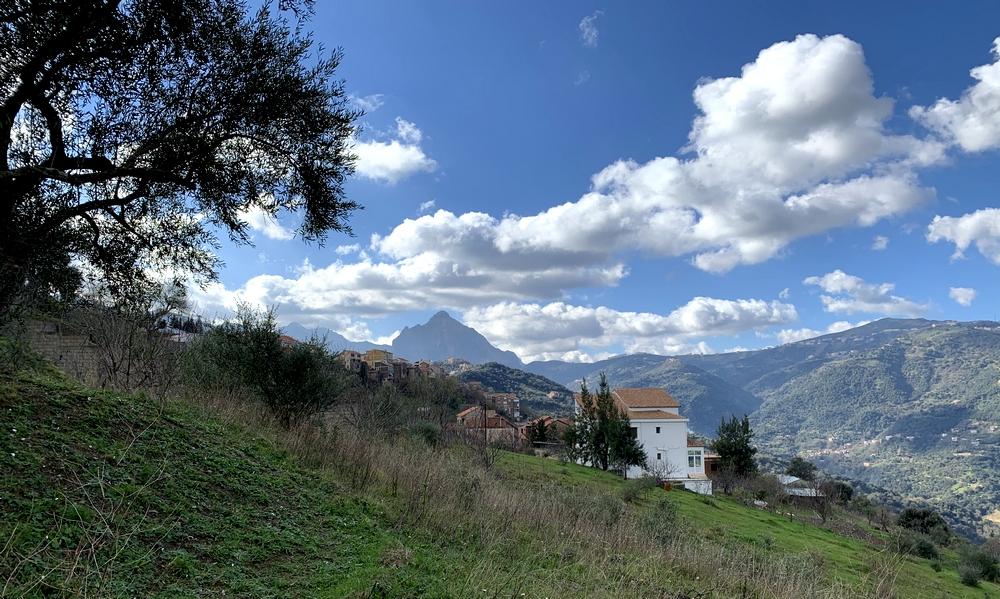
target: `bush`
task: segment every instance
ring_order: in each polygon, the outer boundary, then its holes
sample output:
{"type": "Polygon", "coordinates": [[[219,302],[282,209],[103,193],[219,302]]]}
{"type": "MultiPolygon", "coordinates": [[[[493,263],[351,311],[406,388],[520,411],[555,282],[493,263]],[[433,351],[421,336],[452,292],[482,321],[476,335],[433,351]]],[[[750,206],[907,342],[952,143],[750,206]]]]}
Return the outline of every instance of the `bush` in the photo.
{"type": "Polygon", "coordinates": [[[641,513],[639,520],[639,526],[642,533],[658,543],[667,544],[674,535],[677,528],[677,508],[667,497],[662,497],[652,506],[641,513]]]}
{"type": "Polygon", "coordinates": [[[261,313],[241,305],[234,320],[221,324],[193,343],[183,356],[184,382],[197,388],[219,390],[235,396],[249,396],[264,403],[285,427],[300,421],[330,406],[348,384],[339,366],[319,340],[283,347],[272,311],[261,313]]]}
{"type": "Polygon", "coordinates": [[[437,446],[441,438],[441,428],[435,423],[425,421],[421,421],[414,424],[410,429],[410,433],[413,437],[422,441],[431,447],[437,446]]]}
{"type": "Polygon", "coordinates": [[[889,546],[892,551],[901,554],[907,554],[928,559],[937,559],[939,555],[937,548],[931,539],[925,535],[904,530],[892,535],[889,541],[889,546]]]}
{"type": "Polygon", "coordinates": [[[897,524],[902,527],[928,536],[936,543],[940,545],[947,545],[951,538],[951,531],[944,519],[934,510],[927,508],[911,508],[903,509],[897,518],[897,524]]]}
{"type": "Polygon", "coordinates": [[[979,547],[971,546],[965,546],[959,552],[958,573],[963,583],[974,587],[981,579],[994,582],[1000,580],[997,561],[986,551],[979,547]]]}
{"type": "Polygon", "coordinates": [[[649,491],[653,489],[658,488],[658,484],[655,478],[650,476],[644,476],[639,478],[628,480],[623,487],[621,491],[622,498],[625,502],[632,503],[641,498],[649,491]]]}

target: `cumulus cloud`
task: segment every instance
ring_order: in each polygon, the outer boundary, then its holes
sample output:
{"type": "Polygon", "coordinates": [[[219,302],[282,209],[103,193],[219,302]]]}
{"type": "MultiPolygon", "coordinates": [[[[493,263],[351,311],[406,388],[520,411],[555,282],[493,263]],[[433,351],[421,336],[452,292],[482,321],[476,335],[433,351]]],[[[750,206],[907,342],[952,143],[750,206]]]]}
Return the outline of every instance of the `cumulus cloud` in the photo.
{"type": "Polygon", "coordinates": [[[914,106],[909,112],[912,117],[940,134],[949,141],[957,145],[967,152],[977,152],[1000,147],[1000,38],[996,38],[993,43],[994,62],[973,68],[969,73],[977,82],[966,89],[958,101],[942,98],[929,107],[914,106]]]}
{"type": "Polygon", "coordinates": [[[736,77],[701,81],[693,96],[700,113],[693,124],[687,149],[691,158],[661,157],[643,163],[627,160],[615,162],[593,176],[591,190],[580,198],[531,215],[508,214],[499,219],[480,213],[428,215],[399,225],[380,243],[396,257],[413,256],[419,247],[429,251],[427,240],[451,239],[472,254],[489,252],[506,259],[608,262],[619,251],[637,249],[664,256],[692,255],[695,267],[720,274],[742,264],[755,264],[774,258],[793,240],[846,226],[866,226],[917,207],[933,195],[933,190],[921,187],[912,168],[941,159],[942,154],[935,144],[885,132],[883,125],[892,113],[892,100],[876,97],[860,45],[842,36],[819,37],[808,34],[767,48],[736,77]]]}
{"type": "Polygon", "coordinates": [[[387,141],[378,140],[356,141],[352,150],[357,156],[356,172],[364,177],[391,184],[419,172],[433,172],[437,167],[437,163],[425,153],[421,146],[423,135],[420,129],[413,123],[397,117],[396,128],[392,138],[387,141]]]}
{"type": "Polygon", "coordinates": [[[977,293],[976,289],[965,287],[949,287],[949,297],[957,303],[965,307],[971,306],[972,302],[975,300],[977,293]]]}
{"type": "Polygon", "coordinates": [[[887,249],[889,242],[889,238],[881,235],[877,235],[874,239],[872,244],[871,249],[877,251],[882,251],[887,249]]]}
{"type": "Polygon", "coordinates": [[[252,230],[262,233],[266,238],[277,240],[291,240],[294,236],[294,231],[282,226],[278,221],[275,216],[260,206],[252,206],[239,214],[241,218],[252,230]]]}
{"type": "Polygon", "coordinates": [[[592,48],[598,46],[599,36],[599,31],[597,27],[597,20],[604,13],[598,10],[590,15],[583,17],[578,26],[581,40],[584,46],[592,48]]]}
{"type": "Polygon", "coordinates": [[[580,361],[588,348],[601,348],[620,343],[628,353],[647,352],[665,354],[706,353],[712,350],[701,338],[730,335],[794,321],[798,317],[795,307],[786,303],[753,299],[728,300],[704,297],[697,297],[667,314],[619,311],[608,307],[586,307],[557,302],[547,304],[503,302],[485,307],[474,307],[464,312],[465,322],[482,333],[501,348],[510,349],[526,360],[545,359],[568,359],[580,361]]]}
{"type": "Polygon", "coordinates": [[[852,323],[847,321],[836,321],[827,326],[825,330],[818,330],[809,328],[791,329],[783,329],[775,333],[781,344],[787,344],[828,334],[840,332],[867,324],[872,321],[860,321],[856,323],[852,323]]]}
{"type": "Polygon", "coordinates": [[[419,212],[424,213],[434,208],[436,203],[434,199],[422,202],[419,206],[419,212]]]}
{"type": "Polygon", "coordinates": [[[540,265],[533,268],[506,270],[460,263],[441,255],[426,254],[391,262],[375,261],[363,252],[357,262],[336,261],[324,267],[316,267],[307,260],[294,272],[283,274],[261,274],[251,278],[234,290],[216,282],[192,291],[198,303],[210,310],[230,311],[241,301],[259,307],[278,306],[279,314],[290,320],[310,324],[320,321],[327,315],[379,316],[391,313],[442,307],[464,308],[513,299],[521,300],[558,297],[564,289],[589,285],[610,286],[625,276],[622,265],[611,265],[606,268],[540,265]]]}
{"type": "Polygon", "coordinates": [[[953,254],[953,259],[963,258],[965,253],[969,246],[974,244],[980,253],[995,264],[1000,265],[1000,208],[985,208],[958,217],[944,216],[935,216],[928,228],[927,238],[929,242],[935,243],[941,241],[952,242],[956,248],[953,254]]]}
{"type": "Polygon", "coordinates": [[[812,276],[805,279],[804,284],[817,286],[825,292],[821,297],[825,310],[834,313],[869,313],[905,316],[919,316],[927,310],[927,306],[892,294],[895,285],[891,283],[871,284],[858,277],[848,274],[838,269],[821,276],[812,276]]]}

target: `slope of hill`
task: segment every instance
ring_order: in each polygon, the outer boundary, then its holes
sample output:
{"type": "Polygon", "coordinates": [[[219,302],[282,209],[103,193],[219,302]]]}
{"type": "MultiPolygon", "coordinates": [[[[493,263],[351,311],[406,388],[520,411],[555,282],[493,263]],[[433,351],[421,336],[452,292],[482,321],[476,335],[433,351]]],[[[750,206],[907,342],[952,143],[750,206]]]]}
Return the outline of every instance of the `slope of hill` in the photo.
{"type": "Polygon", "coordinates": [[[565,415],[572,415],[574,409],[571,390],[542,376],[493,362],[459,370],[458,377],[463,382],[479,382],[484,387],[497,392],[508,392],[518,394],[522,407],[536,414],[565,415]]]}
{"type": "Polygon", "coordinates": [[[404,328],[394,340],[392,346],[394,352],[413,360],[421,359],[438,361],[453,357],[460,358],[475,364],[494,362],[517,368],[522,366],[522,362],[513,352],[500,350],[489,343],[487,339],[470,327],[464,325],[451,317],[447,312],[441,311],[436,314],[424,324],[404,328]]]}
{"type": "Polygon", "coordinates": [[[761,441],[773,452],[800,452],[815,457],[830,471],[882,486],[903,496],[929,502],[941,509],[968,532],[985,527],[985,517],[1000,507],[1000,330],[984,324],[941,323],[933,327],[916,329],[871,349],[854,351],[790,379],[779,386],[759,390],[765,403],[753,417],[761,441]]]}
{"type": "Polygon", "coordinates": [[[663,493],[629,505],[618,498],[625,483],[616,476],[580,466],[510,453],[488,471],[464,452],[434,449],[398,438],[393,445],[369,435],[345,446],[342,435],[322,437],[308,431],[280,432],[257,420],[253,430],[218,420],[209,409],[83,388],[44,365],[35,364],[31,369],[0,373],[0,469],[0,539],[0,576],[8,597],[66,595],[167,597],[190,596],[318,597],[589,596],[729,597],[741,594],[776,597],[871,597],[880,581],[907,597],[980,597],[998,592],[989,582],[975,589],[958,584],[952,553],[945,553],[939,572],[923,559],[886,560],[879,548],[799,520],[791,520],[720,497],[709,500],[683,492],[663,493]],[[647,517],[662,499],[674,504],[679,522],[647,517]],[[650,533],[670,535],[664,544],[651,539],[650,533]]]}
{"type": "Polygon", "coordinates": [[[892,319],[886,318],[858,327],[797,342],[754,351],[701,355],[687,355],[680,358],[686,362],[702,368],[736,385],[755,393],[760,390],[774,388],[794,377],[812,370],[830,360],[838,359],[850,353],[875,348],[906,334],[935,326],[935,322],[922,319],[892,319]]]}

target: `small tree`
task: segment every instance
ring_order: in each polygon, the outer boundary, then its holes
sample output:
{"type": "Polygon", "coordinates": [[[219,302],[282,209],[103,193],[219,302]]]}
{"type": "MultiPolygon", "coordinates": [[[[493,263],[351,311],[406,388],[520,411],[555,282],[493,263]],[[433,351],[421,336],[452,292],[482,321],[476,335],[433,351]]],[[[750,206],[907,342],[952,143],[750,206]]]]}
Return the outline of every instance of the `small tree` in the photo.
{"type": "Polygon", "coordinates": [[[797,456],[790,461],[785,473],[789,475],[797,477],[804,480],[811,481],[815,479],[817,468],[815,465],[801,457],[797,456]]]}
{"type": "Polygon", "coordinates": [[[631,466],[645,466],[646,460],[645,453],[634,436],[629,418],[614,402],[606,375],[602,371],[597,395],[590,394],[585,381],[581,385],[581,412],[564,438],[571,449],[571,457],[580,459],[604,470],[611,468],[624,473],[631,466]]]}
{"type": "Polygon", "coordinates": [[[950,528],[940,514],[929,508],[918,508],[910,507],[904,509],[897,518],[896,522],[899,526],[927,535],[939,545],[945,545],[950,541],[951,535],[950,528]]]}
{"type": "Polygon", "coordinates": [[[753,433],[747,415],[740,419],[733,416],[729,421],[723,419],[718,428],[714,448],[720,457],[721,482],[725,493],[730,493],[733,486],[738,479],[750,476],[757,472],[757,466],[754,457],[758,450],[752,445],[753,433]]]}
{"type": "Polygon", "coordinates": [[[543,420],[539,419],[533,424],[529,424],[527,432],[529,442],[533,444],[538,443],[544,443],[548,441],[549,433],[548,428],[543,420]]]}
{"type": "Polygon", "coordinates": [[[188,383],[198,387],[220,390],[233,395],[254,397],[266,405],[286,428],[330,406],[347,388],[351,379],[327,351],[319,339],[282,348],[273,312],[257,312],[247,306],[239,306],[236,319],[215,327],[195,343],[183,356],[184,370],[188,383]]]}

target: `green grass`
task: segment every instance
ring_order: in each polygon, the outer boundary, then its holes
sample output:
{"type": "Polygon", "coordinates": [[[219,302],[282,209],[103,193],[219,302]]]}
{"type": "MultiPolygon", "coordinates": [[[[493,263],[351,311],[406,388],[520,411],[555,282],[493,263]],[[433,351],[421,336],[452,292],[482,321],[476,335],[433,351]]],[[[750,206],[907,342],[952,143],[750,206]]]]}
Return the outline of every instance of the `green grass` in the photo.
{"type": "Polygon", "coordinates": [[[219,424],[184,406],[171,405],[162,410],[147,399],[83,389],[49,370],[0,377],[0,514],[0,585],[11,579],[4,596],[40,596],[47,591],[69,594],[88,592],[102,596],[236,596],[279,597],[291,594],[317,596],[448,596],[447,578],[461,578],[461,555],[423,535],[397,530],[382,505],[351,496],[329,477],[298,467],[274,445],[219,424]],[[112,572],[103,582],[97,571],[112,572]]]}
{"type": "MultiPolygon", "coordinates": [[[[725,588],[652,557],[631,553],[608,557],[595,569],[591,554],[576,556],[521,527],[503,538],[478,539],[474,514],[450,529],[409,522],[399,501],[377,484],[363,491],[352,490],[330,470],[307,469],[273,443],[177,401],[161,405],[142,396],[128,396],[82,388],[43,363],[33,363],[25,370],[0,375],[0,582],[0,596],[74,595],[163,597],[284,596],[337,597],[535,597],[632,595],[692,597],[728,596],[725,588]]],[[[819,555],[831,577],[857,585],[877,550],[819,527],[778,517],[718,496],[707,503],[691,493],[667,493],[689,534],[711,539],[719,545],[749,545],[784,555],[819,555]]],[[[503,454],[494,474],[506,485],[531,487],[555,483],[592,495],[621,495],[621,478],[586,467],[518,454],[503,454]]],[[[936,574],[926,560],[907,560],[897,585],[901,596],[1000,597],[992,584],[973,589],[960,585],[951,564],[936,574]]],[[[656,499],[650,494],[633,509],[647,509],[656,499]]]]}
{"type": "MultiPolygon", "coordinates": [[[[827,566],[833,578],[852,586],[858,586],[881,549],[856,539],[843,536],[823,527],[803,521],[800,514],[795,519],[747,506],[722,494],[707,498],[685,491],[665,492],[657,489],[650,493],[665,496],[676,505],[680,520],[696,534],[723,542],[730,541],[757,545],[778,553],[816,555],[827,566]]],[[[968,587],[960,582],[956,569],[957,556],[951,550],[942,550],[941,572],[933,570],[931,560],[907,556],[901,565],[896,587],[900,597],[964,597],[980,599],[1000,596],[999,585],[984,582],[978,587],[968,587]]],[[[598,492],[620,494],[625,481],[619,476],[587,467],[519,454],[506,454],[499,465],[512,476],[528,481],[551,482],[578,487],[586,487],[598,492]]],[[[851,518],[848,514],[838,513],[838,518],[851,518]]],[[[653,496],[646,496],[645,503],[651,503],[653,496]]]]}

